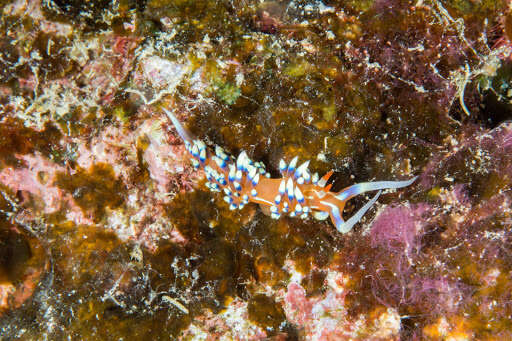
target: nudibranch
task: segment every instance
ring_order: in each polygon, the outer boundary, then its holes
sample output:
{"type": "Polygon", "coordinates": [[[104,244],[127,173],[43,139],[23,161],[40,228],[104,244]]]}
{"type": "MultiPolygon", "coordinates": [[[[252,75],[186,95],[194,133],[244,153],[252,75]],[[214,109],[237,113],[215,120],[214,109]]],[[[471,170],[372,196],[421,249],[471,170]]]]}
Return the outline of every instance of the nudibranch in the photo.
{"type": "Polygon", "coordinates": [[[387,181],[367,182],[355,184],[337,192],[330,192],[331,184],[326,184],[334,171],[329,172],[320,178],[317,173],[311,174],[308,168],[309,160],[297,166],[298,159],[297,155],[288,163],[281,159],[279,167],[282,178],[271,178],[263,163],[252,161],[244,150],[235,158],[229,155],[219,145],[210,150],[203,141],[194,138],[181,124],[174,114],[164,108],[164,110],[172,122],[192,157],[191,162],[195,169],[203,168],[207,179],[206,185],[211,191],[224,193],[224,199],[232,210],[241,209],[247,204],[251,202],[259,204],[263,212],[275,219],[279,219],[283,215],[306,218],[310,214],[318,220],[323,220],[329,217],[340,233],[347,233],[356,224],[377,200],[383,189],[395,189],[408,186],[414,182],[417,177],[404,181],[387,181]],[[378,191],[374,197],[362,207],[348,220],[343,220],[342,214],[346,202],[355,196],[370,191],[378,191]]]}

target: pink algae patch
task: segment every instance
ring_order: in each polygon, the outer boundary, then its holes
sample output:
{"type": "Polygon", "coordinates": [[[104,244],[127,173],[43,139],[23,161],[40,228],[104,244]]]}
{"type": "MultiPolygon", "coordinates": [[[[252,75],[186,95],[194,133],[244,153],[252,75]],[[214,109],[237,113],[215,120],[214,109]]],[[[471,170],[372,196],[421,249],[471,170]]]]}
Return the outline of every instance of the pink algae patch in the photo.
{"type": "Polygon", "coordinates": [[[371,245],[373,247],[380,246],[395,252],[405,252],[408,256],[414,251],[418,251],[420,247],[420,239],[428,220],[423,216],[431,211],[430,205],[426,204],[416,204],[418,205],[389,207],[385,208],[383,212],[378,215],[372,225],[370,233],[371,245]]]}
{"type": "Polygon", "coordinates": [[[292,321],[297,324],[302,325],[308,320],[312,318],[312,314],[313,302],[309,299],[306,298],[306,292],[303,287],[296,283],[290,283],[285,297],[285,301],[288,309],[286,310],[292,313],[292,321]]]}
{"type": "MultiPolygon", "coordinates": [[[[196,323],[192,323],[187,329],[182,332],[179,339],[202,340],[235,340],[240,341],[245,340],[249,341],[268,340],[268,335],[263,329],[251,321],[248,316],[248,312],[247,303],[242,301],[238,298],[236,298],[228,304],[222,312],[218,313],[214,313],[208,309],[202,315],[195,317],[196,323]]],[[[271,340],[282,340],[276,337],[271,340]]]]}
{"type": "Polygon", "coordinates": [[[149,119],[144,121],[133,131],[127,129],[110,126],[104,129],[101,134],[93,138],[88,145],[84,144],[79,144],[77,164],[86,169],[97,163],[104,163],[111,164],[117,177],[122,177],[127,183],[131,172],[137,161],[137,157],[135,153],[138,139],[143,139],[149,142],[143,153],[143,159],[146,164],[151,178],[154,182],[157,192],[164,193],[168,192],[171,185],[190,189],[195,178],[189,180],[190,172],[185,172],[190,169],[188,153],[183,145],[169,145],[169,139],[162,126],[162,121],[155,119],[149,119]]]}
{"type": "Polygon", "coordinates": [[[66,217],[78,224],[91,224],[92,222],[84,216],[80,208],[58,188],[52,185],[56,172],[62,172],[64,168],[38,155],[24,155],[18,157],[27,163],[27,167],[18,169],[6,168],[0,172],[0,182],[14,191],[25,191],[40,199],[43,206],[42,209],[45,213],[53,213],[59,210],[63,202],[67,202],[69,206],[66,217]]]}
{"type": "Polygon", "coordinates": [[[47,182],[53,178],[55,172],[64,170],[61,167],[39,156],[27,155],[17,157],[26,162],[27,167],[14,169],[10,168],[3,169],[0,173],[0,182],[15,191],[25,191],[40,198],[44,204],[44,212],[49,213],[59,210],[62,193],[59,189],[42,183],[47,182]]]}
{"type": "MultiPolygon", "coordinates": [[[[362,321],[358,322],[348,318],[345,300],[347,292],[344,285],[345,280],[343,274],[338,272],[329,272],[324,283],[325,290],[321,295],[317,295],[310,297],[306,296],[306,291],[302,286],[295,282],[289,283],[287,290],[284,294],[284,303],[283,307],[288,320],[297,325],[300,329],[304,330],[305,338],[309,340],[343,340],[352,338],[356,339],[360,338],[360,333],[367,334],[370,339],[374,332],[371,328],[372,321],[362,321]]],[[[390,334],[397,334],[396,327],[390,334]]]]}
{"type": "Polygon", "coordinates": [[[59,188],[52,185],[57,172],[63,172],[64,168],[50,161],[39,155],[18,155],[18,158],[26,162],[27,167],[21,168],[5,168],[0,173],[0,182],[15,192],[20,191],[29,193],[40,200],[43,212],[48,213],[53,213],[60,210],[64,201],[68,204],[67,218],[78,224],[91,223],[83,214],[80,208],[75,205],[73,201],[64,193],[59,188]]]}

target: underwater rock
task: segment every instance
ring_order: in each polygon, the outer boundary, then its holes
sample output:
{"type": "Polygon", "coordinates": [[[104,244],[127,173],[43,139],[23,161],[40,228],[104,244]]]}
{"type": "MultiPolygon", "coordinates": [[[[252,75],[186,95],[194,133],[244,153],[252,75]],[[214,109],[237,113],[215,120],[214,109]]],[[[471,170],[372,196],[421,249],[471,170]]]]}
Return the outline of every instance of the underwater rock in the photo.
{"type": "MultiPolygon", "coordinates": [[[[192,338],[275,339],[511,339],[511,232],[512,131],[510,117],[511,14],[509,1],[293,1],[169,1],[163,0],[104,2],[106,1],[0,1],[0,245],[0,330],[6,339],[188,339],[192,338]],[[272,219],[250,204],[233,211],[223,197],[207,190],[205,177],[213,174],[194,169],[186,148],[163,111],[173,112],[188,131],[209,147],[221,146],[226,154],[240,155],[242,151],[265,166],[271,178],[280,176],[279,160],[311,160],[299,173],[307,177],[336,170],[325,185],[337,192],[355,183],[418,178],[414,184],[396,191],[387,189],[347,234],[339,234],[331,224],[311,219],[272,219]]],[[[348,201],[341,218],[353,217],[371,199],[361,195],[348,201]]],[[[282,194],[306,202],[305,193],[293,181],[282,194]]]]}

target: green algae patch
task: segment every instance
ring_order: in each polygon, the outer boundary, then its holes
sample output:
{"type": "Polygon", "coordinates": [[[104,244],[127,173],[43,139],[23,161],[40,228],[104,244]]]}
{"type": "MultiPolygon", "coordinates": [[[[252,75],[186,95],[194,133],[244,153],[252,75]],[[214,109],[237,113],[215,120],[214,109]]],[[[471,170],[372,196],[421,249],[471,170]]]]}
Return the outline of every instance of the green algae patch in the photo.
{"type": "Polygon", "coordinates": [[[483,14],[490,15],[488,14],[505,11],[507,7],[507,2],[504,0],[485,0],[476,2],[468,0],[450,0],[445,2],[445,5],[451,9],[458,15],[465,15],[477,17],[483,14]]]}
{"type": "MultiPolygon", "coordinates": [[[[59,215],[47,216],[47,221],[53,225],[47,233],[46,251],[50,254],[52,265],[46,278],[40,285],[32,303],[12,313],[11,321],[20,321],[23,317],[30,316],[41,323],[31,328],[37,333],[49,333],[53,339],[62,339],[68,337],[84,339],[119,339],[128,336],[137,339],[167,339],[171,336],[177,337],[182,329],[190,324],[191,317],[178,309],[166,299],[167,295],[175,296],[166,292],[167,287],[170,291],[174,280],[165,276],[171,268],[175,255],[165,252],[165,247],[155,254],[148,253],[145,249],[130,242],[122,241],[112,231],[107,231],[101,226],[82,226],[67,222],[59,215]],[[65,328],[48,331],[44,322],[48,315],[65,328]],[[136,255],[135,250],[140,250],[140,259],[136,255]],[[161,284],[157,279],[166,279],[161,284]]],[[[182,287],[182,294],[188,289],[189,282],[182,287]]],[[[183,297],[177,297],[178,302],[183,297]]]]}
{"type": "Polygon", "coordinates": [[[322,113],[322,117],[324,121],[330,122],[334,120],[336,116],[336,107],[334,102],[332,102],[326,105],[321,108],[322,113]]]}
{"type": "Polygon", "coordinates": [[[214,60],[211,60],[206,63],[206,71],[205,78],[208,79],[209,85],[207,91],[216,96],[218,100],[228,105],[234,104],[242,94],[241,89],[236,83],[236,69],[232,67],[229,67],[222,69],[216,64],[214,60]]]}
{"type": "Polygon", "coordinates": [[[350,0],[346,2],[346,5],[356,11],[365,12],[369,11],[373,6],[374,6],[375,2],[374,0],[350,0]]]}
{"type": "Polygon", "coordinates": [[[495,195],[502,192],[508,188],[510,188],[511,180],[509,176],[505,174],[506,175],[499,174],[496,172],[492,172],[487,174],[484,174],[476,179],[474,179],[471,185],[471,190],[474,194],[477,202],[484,202],[490,199],[495,195]]]}
{"type": "Polygon", "coordinates": [[[427,192],[426,196],[429,201],[434,202],[439,201],[440,199],[441,191],[441,187],[437,186],[432,188],[427,192]]]}
{"type": "Polygon", "coordinates": [[[298,60],[298,61],[287,66],[283,71],[284,74],[295,78],[303,77],[304,76],[310,74],[315,71],[315,67],[312,64],[305,60],[298,60]]]}
{"type": "Polygon", "coordinates": [[[104,215],[107,208],[116,208],[123,204],[125,199],[123,194],[125,191],[125,186],[122,181],[116,178],[114,171],[111,165],[100,163],[96,163],[87,170],[78,168],[75,174],[70,174],[66,172],[61,172],[56,175],[55,185],[71,194],[74,200],[86,214],[90,214],[95,221],[100,221],[104,215]]]}
{"type": "Polygon", "coordinates": [[[214,87],[214,91],[221,101],[225,102],[226,104],[231,105],[235,103],[240,96],[241,92],[240,88],[233,84],[228,82],[215,82],[213,86],[214,87]]]}
{"type": "MultiPolygon", "coordinates": [[[[144,14],[145,22],[149,22],[153,29],[152,33],[161,29],[160,19],[167,16],[175,25],[176,30],[175,41],[179,42],[180,50],[188,44],[200,42],[207,36],[214,38],[222,38],[218,45],[225,48],[231,44],[239,44],[245,27],[240,24],[240,20],[233,20],[233,13],[240,10],[241,4],[213,0],[199,1],[194,1],[182,0],[178,1],[158,0],[148,0],[145,7],[144,14]]],[[[220,48],[217,53],[230,53],[220,48]]]]}
{"type": "Polygon", "coordinates": [[[74,288],[79,291],[82,296],[87,297],[90,289],[92,293],[100,291],[106,280],[112,279],[112,276],[119,276],[122,269],[125,265],[122,264],[128,261],[127,247],[121,243],[114,233],[97,226],[77,226],[69,222],[62,222],[53,226],[51,233],[56,242],[52,245],[54,261],[55,266],[61,278],[59,284],[65,288],[74,288]]]}

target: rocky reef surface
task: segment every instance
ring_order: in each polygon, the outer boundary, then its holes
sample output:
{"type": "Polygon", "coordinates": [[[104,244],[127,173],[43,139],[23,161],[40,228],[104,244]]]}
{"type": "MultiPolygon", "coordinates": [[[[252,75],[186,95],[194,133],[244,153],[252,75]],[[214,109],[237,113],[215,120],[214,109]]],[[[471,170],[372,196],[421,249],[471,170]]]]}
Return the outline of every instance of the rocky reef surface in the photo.
{"type": "MultiPolygon", "coordinates": [[[[504,0],[345,0],[238,1],[222,0],[118,0],[114,1],[0,0],[0,336],[5,339],[42,340],[80,339],[129,340],[512,340],[512,4],[504,0]],[[321,174],[334,169],[333,190],[358,182],[402,179],[420,176],[413,186],[382,194],[374,208],[348,234],[341,234],[327,221],[292,218],[270,219],[255,204],[232,212],[221,196],[206,189],[204,175],[189,164],[189,154],[162,109],[172,110],[196,137],[236,155],[243,150],[277,177],[279,159],[311,160],[310,169],[321,174]]],[[[361,196],[350,201],[343,214],[349,216],[368,200],[361,196]]]]}

